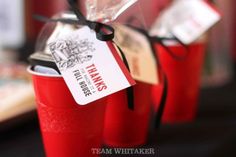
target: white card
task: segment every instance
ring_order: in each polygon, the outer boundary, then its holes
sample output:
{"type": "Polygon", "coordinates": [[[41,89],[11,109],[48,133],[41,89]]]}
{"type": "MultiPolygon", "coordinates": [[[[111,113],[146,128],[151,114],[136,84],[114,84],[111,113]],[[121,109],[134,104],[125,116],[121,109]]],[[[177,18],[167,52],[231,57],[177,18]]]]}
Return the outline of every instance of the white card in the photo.
{"type": "Polygon", "coordinates": [[[131,86],[135,84],[135,83],[115,49],[113,44],[111,42],[107,42],[101,41],[97,39],[95,33],[86,26],[81,28],[60,36],[57,40],[49,42],[49,47],[53,57],[64,79],[74,98],[77,103],[81,105],[85,105],[96,100],[104,97],[131,86]]]}
{"type": "Polygon", "coordinates": [[[121,48],[125,55],[129,64],[131,74],[134,79],[143,82],[151,84],[155,84],[159,83],[158,75],[157,70],[158,68],[153,53],[150,42],[146,36],[142,33],[129,27],[123,25],[117,24],[114,25],[114,26],[116,34],[115,39],[116,44],[121,48]]]}
{"type": "Polygon", "coordinates": [[[168,8],[164,11],[160,19],[151,30],[151,34],[161,34],[159,35],[166,34],[172,34],[185,44],[189,44],[195,41],[196,40],[215,24],[221,19],[221,17],[218,11],[206,2],[201,0],[177,0],[168,8]]]}
{"type": "Polygon", "coordinates": [[[0,0],[0,45],[13,47],[17,47],[24,43],[25,38],[24,23],[25,23],[24,18],[24,1],[22,0],[0,0]]]}
{"type": "Polygon", "coordinates": [[[183,1],[183,0],[178,3],[177,4],[175,9],[178,10],[182,10],[182,12],[179,11],[179,15],[176,15],[176,17],[180,17],[180,21],[176,21],[176,24],[171,28],[171,32],[179,39],[184,43],[186,44],[190,44],[198,38],[217,22],[221,19],[220,14],[210,6],[210,5],[203,1],[195,0],[183,1]]]}

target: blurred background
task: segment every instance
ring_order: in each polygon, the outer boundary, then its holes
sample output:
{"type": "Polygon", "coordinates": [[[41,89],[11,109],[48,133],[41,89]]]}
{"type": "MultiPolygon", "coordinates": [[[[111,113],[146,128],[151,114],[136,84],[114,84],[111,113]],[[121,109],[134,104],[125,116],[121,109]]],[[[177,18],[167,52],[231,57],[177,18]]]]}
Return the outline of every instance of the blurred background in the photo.
{"type": "MultiPolygon", "coordinates": [[[[160,157],[177,157],[181,156],[202,157],[220,157],[224,156],[231,157],[236,157],[236,85],[235,81],[236,55],[236,30],[234,30],[236,25],[236,9],[234,8],[236,3],[234,0],[214,0],[209,2],[217,6],[222,14],[222,20],[206,33],[207,39],[207,47],[204,65],[201,78],[201,87],[199,103],[196,120],[190,123],[170,124],[163,124],[160,130],[151,130],[149,140],[147,147],[153,147],[158,148],[160,157]]],[[[57,13],[69,9],[66,0],[0,0],[0,156],[3,157],[13,156],[24,157],[28,156],[41,157],[45,156],[39,130],[39,126],[35,110],[34,95],[30,77],[26,70],[28,63],[27,59],[29,55],[33,53],[37,37],[44,24],[34,19],[32,15],[37,14],[49,17],[57,13]]],[[[171,0],[139,0],[139,5],[145,30],[148,31],[153,23],[159,16],[162,10],[166,8],[171,2],[171,0]]],[[[78,5],[84,12],[86,3],[82,0],[78,0],[78,5]]],[[[136,10],[131,9],[128,14],[129,16],[137,15],[136,10]]],[[[122,21],[127,21],[130,16],[120,17],[122,21]]]]}

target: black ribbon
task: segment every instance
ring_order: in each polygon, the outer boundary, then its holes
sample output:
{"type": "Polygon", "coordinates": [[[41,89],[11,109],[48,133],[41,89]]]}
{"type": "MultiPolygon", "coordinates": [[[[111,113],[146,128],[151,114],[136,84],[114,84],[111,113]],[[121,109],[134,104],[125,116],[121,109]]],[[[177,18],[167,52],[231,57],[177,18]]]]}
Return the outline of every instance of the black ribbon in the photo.
{"type": "MultiPolygon", "coordinates": [[[[172,38],[168,38],[154,37],[150,37],[150,39],[151,43],[156,42],[158,42],[170,55],[170,56],[176,60],[180,60],[178,61],[184,60],[186,59],[189,53],[189,49],[188,46],[183,43],[177,38],[175,36],[172,38]],[[164,41],[173,41],[173,40],[178,42],[185,50],[185,55],[181,56],[174,55],[176,54],[164,44],[164,41]]],[[[156,114],[155,121],[155,127],[158,128],[160,127],[163,113],[164,113],[165,107],[166,102],[168,93],[168,79],[165,73],[162,69],[163,69],[161,66],[160,62],[158,61],[158,57],[156,53],[155,54],[155,49],[153,44],[152,43],[152,48],[154,52],[155,57],[156,55],[157,63],[159,64],[160,70],[162,70],[163,78],[163,90],[161,98],[160,103],[158,110],[156,114]]]]}
{"type": "MultiPolygon", "coordinates": [[[[119,46],[113,42],[114,36],[115,31],[114,31],[113,27],[110,26],[99,22],[90,21],[86,19],[84,15],[77,9],[77,5],[76,0],[68,0],[68,2],[71,8],[75,15],[76,15],[77,19],[73,19],[57,18],[58,19],[53,18],[53,19],[45,17],[38,15],[34,15],[34,19],[35,18],[41,21],[48,22],[60,22],[70,24],[76,24],[88,26],[90,29],[95,31],[97,39],[103,41],[111,41],[116,45],[120,52],[125,65],[129,71],[130,71],[128,63],[126,58],[123,52],[119,46]]],[[[134,100],[133,87],[130,87],[126,89],[127,93],[128,107],[129,109],[134,110],[134,100]]]]}
{"type": "MultiPolygon", "coordinates": [[[[153,55],[156,59],[157,64],[161,72],[162,76],[163,85],[163,89],[161,98],[158,110],[155,117],[155,128],[159,129],[161,125],[162,117],[164,112],[167,99],[168,91],[168,80],[166,75],[160,63],[159,58],[157,55],[156,50],[154,47],[153,43],[151,42],[153,41],[151,37],[147,34],[146,34],[150,41],[152,50],[153,51],[153,55]]],[[[158,42],[161,43],[162,43],[162,41],[158,42]]]]}
{"type": "MultiPolygon", "coordinates": [[[[150,41],[150,45],[153,53],[153,57],[154,57],[158,66],[161,71],[163,83],[163,90],[162,94],[161,99],[158,110],[155,117],[155,127],[158,128],[160,127],[161,123],[162,116],[165,109],[166,102],[168,93],[168,82],[167,77],[165,73],[162,69],[163,69],[158,58],[159,58],[156,53],[156,51],[153,44],[151,43],[156,42],[158,42],[173,58],[177,60],[182,60],[186,59],[189,53],[189,51],[188,47],[177,38],[175,36],[172,38],[150,37],[150,36],[145,30],[135,27],[131,25],[127,24],[127,26],[141,33],[150,41]],[[173,40],[178,42],[181,46],[182,45],[185,50],[185,55],[181,56],[174,55],[176,54],[164,44],[164,41],[173,41],[173,40]]],[[[131,18],[129,21],[130,23],[135,20],[136,20],[135,18],[131,18]]]]}
{"type": "MultiPolygon", "coordinates": [[[[149,39],[150,46],[152,50],[153,57],[155,58],[157,65],[161,71],[163,84],[163,90],[162,94],[161,99],[158,110],[155,117],[155,128],[160,128],[162,116],[165,108],[167,98],[168,88],[168,82],[167,77],[165,73],[162,69],[163,69],[161,65],[157,55],[154,47],[152,43],[153,40],[145,30],[129,25],[126,25],[133,29],[139,32],[144,35],[147,39],[148,41],[149,39]]],[[[160,39],[159,43],[161,41],[160,39]]]]}
{"type": "MultiPolygon", "coordinates": [[[[153,42],[158,42],[167,52],[173,58],[180,61],[186,59],[189,53],[189,48],[177,38],[176,37],[170,38],[152,37],[150,37],[150,41],[153,43],[153,42]],[[176,54],[164,44],[164,41],[173,41],[173,40],[178,42],[185,50],[185,55],[181,56],[174,55],[176,54]]],[[[168,90],[168,79],[165,73],[162,69],[163,69],[161,66],[160,62],[158,61],[158,57],[156,53],[155,54],[155,49],[153,44],[152,45],[152,49],[154,50],[154,54],[156,57],[158,65],[159,63],[160,70],[162,70],[163,80],[163,90],[161,98],[160,103],[158,110],[156,114],[155,121],[155,126],[156,128],[160,128],[162,117],[163,114],[165,109],[165,105],[167,100],[168,90]]]]}
{"type": "MultiPolygon", "coordinates": [[[[128,107],[130,110],[134,110],[134,90],[132,86],[126,89],[127,95],[127,99],[128,107]]],[[[115,44],[121,53],[122,58],[124,63],[129,71],[130,71],[130,70],[127,59],[126,58],[123,52],[117,44],[115,44]]]]}
{"type": "Polygon", "coordinates": [[[162,71],[163,77],[163,90],[162,94],[161,99],[158,110],[156,114],[155,121],[155,126],[156,128],[160,128],[162,117],[162,116],[164,112],[167,98],[168,92],[168,82],[166,74],[163,72],[162,71]]]}

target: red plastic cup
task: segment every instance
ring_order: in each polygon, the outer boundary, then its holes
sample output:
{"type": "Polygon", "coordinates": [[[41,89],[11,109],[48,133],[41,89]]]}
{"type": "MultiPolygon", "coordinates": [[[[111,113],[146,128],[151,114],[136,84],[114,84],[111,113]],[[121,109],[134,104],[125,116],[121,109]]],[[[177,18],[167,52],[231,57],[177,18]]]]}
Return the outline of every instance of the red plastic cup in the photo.
{"type": "Polygon", "coordinates": [[[149,124],[150,115],[151,107],[151,87],[153,86],[141,82],[137,82],[136,86],[133,86],[134,92],[134,112],[128,108],[126,90],[123,90],[108,97],[108,100],[105,120],[104,135],[104,143],[111,147],[133,147],[141,145],[145,143],[147,139],[149,124]]]}
{"type": "MultiPolygon", "coordinates": [[[[169,54],[165,48],[159,44],[155,44],[156,52],[164,72],[166,73],[168,82],[168,90],[166,104],[165,109],[163,113],[162,120],[163,123],[177,123],[190,122],[194,120],[196,116],[200,85],[201,72],[204,60],[205,44],[204,42],[200,43],[195,43],[188,46],[189,48],[188,54],[185,59],[177,60],[169,54]]],[[[152,92],[152,99],[156,112],[158,109],[159,105],[162,94],[163,88],[163,84],[153,86],[152,92]]],[[[182,56],[186,53],[186,49],[181,45],[176,44],[167,46],[176,56],[182,56]]]]}
{"type": "Polygon", "coordinates": [[[92,148],[100,148],[102,143],[102,137],[103,131],[106,101],[105,99],[101,99],[97,101],[91,103],[85,106],[80,106],[75,102],[62,77],[56,76],[45,75],[29,70],[32,75],[36,98],[37,108],[41,131],[43,137],[43,141],[47,157],[97,157],[98,155],[92,153],[92,148]]]}

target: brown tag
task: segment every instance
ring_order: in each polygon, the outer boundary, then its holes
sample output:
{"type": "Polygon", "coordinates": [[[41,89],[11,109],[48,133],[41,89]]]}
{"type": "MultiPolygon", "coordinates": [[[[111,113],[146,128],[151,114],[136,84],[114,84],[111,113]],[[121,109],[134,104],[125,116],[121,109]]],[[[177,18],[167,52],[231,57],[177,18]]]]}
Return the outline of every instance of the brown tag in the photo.
{"type": "Polygon", "coordinates": [[[152,53],[152,49],[148,39],[145,35],[127,26],[122,25],[118,24],[114,24],[116,25],[113,25],[115,29],[115,41],[117,45],[121,48],[125,55],[129,64],[131,74],[134,79],[140,81],[151,84],[155,84],[159,83],[158,75],[157,70],[157,65],[154,57],[152,53]]]}

